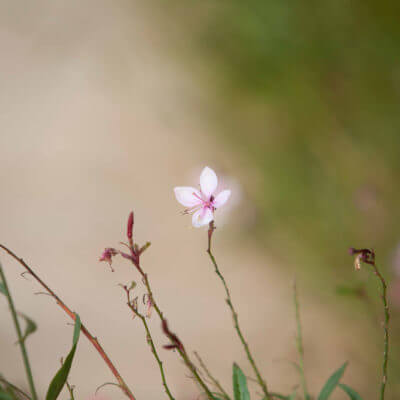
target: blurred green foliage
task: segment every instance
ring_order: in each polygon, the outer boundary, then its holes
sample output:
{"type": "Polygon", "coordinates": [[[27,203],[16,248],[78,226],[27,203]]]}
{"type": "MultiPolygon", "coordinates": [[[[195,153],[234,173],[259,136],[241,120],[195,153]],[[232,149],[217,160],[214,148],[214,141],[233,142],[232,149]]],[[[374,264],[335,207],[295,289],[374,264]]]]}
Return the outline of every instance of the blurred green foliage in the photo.
{"type": "Polygon", "coordinates": [[[259,213],[258,226],[282,253],[287,253],[292,264],[315,266],[324,274],[332,275],[351,270],[352,262],[347,253],[349,245],[376,248],[379,262],[388,267],[392,253],[400,239],[399,223],[400,133],[400,3],[394,1],[352,0],[302,1],[285,0],[224,1],[195,3],[199,46],[217,72],[220,84],[218,88],[226,108],[223,112],[224,143],[231,143],[262,174],[255,196],[259,213]]]}
{"type": "MultiPolygon", "coordinates": [[[[257,207],[257,230],[264,245],[288,265],[311,278],[320,291],[334,293],[335,284],[362,288],[362,298],[373,301],[367,304],[370,314],[381,313],[377,284],[372,275],[360,271],[361,286],[355,280],[353,261],[347,251],[349,247],[372,247],[376,250],[378,264],[388,281],[394,278],[393,257],[400,244],[400,185],[400,3],[393,0],[328,0],[324,1],[276,0],[225,0],[200,2],[176,0],[166,8],[178,16],[182,31],[191,33],[182,40],[190,42],[193,69],[201,62],[217,95],[214,118],[221,123],[221,142],[240,154],[239,160],[259,175],[243,185],[249,189],[257,207]]],[[[400,349],[398,341],[399,317],[392,303],[392,374],[398,376],[399,366],[395,360],[400,349]]],[[[374,320],[377,334],[380,327],[374,320]]],[[[400,258],[396,264],[400,270],[400,258]]]]}

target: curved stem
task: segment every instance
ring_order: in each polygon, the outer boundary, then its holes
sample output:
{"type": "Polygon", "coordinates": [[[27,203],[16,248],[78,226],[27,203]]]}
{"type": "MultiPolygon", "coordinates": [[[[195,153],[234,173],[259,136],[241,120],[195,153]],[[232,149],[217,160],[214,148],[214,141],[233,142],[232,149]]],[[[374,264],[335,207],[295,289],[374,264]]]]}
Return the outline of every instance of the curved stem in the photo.
{"type": "Polygon", "coordinates": [[[163,363],[159,357],[158,353],[155,346],[149,327],[146,320],[146,317],[139,312],[131,302],[129,289],[127,287],[123,287],[127,295],[127,304],[134,314],[140,318],[144,327],[146,332],[147,340],[151,348],[153,354],[157,362],[159,367],[163,385],[166,393],[170,400],[175,400],[171,393],[166,380],[165,373],[163,366],[163,363]]]}
{"type": "Polygon", "coordinates": [[[205,373],[215,386],[221,393],[226,400],[230,400],[230,398],[229,396],[220,383],[210,372],[205,364],[202,359],[197,352],[194,352],[195,355],[199,362],[205,373]]]}
{"type": "Polygon", "coordinates": [[[174,397],[173,397],[167,384],[164,370],[162,361],[160,359],[154,344],[145,316],[141,315],[139,315],[140,320],[141,319],[146,331],[148,340],[155,358],[159,366],[160,372],[162,379],[163,385],[167,394],[170,399],[170,400],[174,400],[174,397]]]}
{"type": "Polygon", "coordinates": [[[306,381],[304,370],[304,349],[303,344],[301,324],[300,315],[298,296],[296,282],[294,282],[294,296],[293,294],[294,299],[296,319],[297,334],[296,339],[297,348],[299,355],[299,366],[301,381],[302,386],[304,394],[304,399],[309,400],[310,396],[308,392],[306,381]]]}
{"type": "MultiPolygon", "coordinates": [[[[93,336],[83,324],[81,326],[81,331],[88,339],[96,349],[103,359],[117,380],[121,389],[125,394],[128,397],[132,400],[136,400],[133,394],[106,353],[100,344],[97,338],[93,336]]],[[[75,315],[61,299],[56,295],[54,291],[50,289],[28,265],[23,259],[18,257],[16,254],[6,247],[0,243],[0,248],[7,252],[10,256],[20,263],[34,278],[56,301],[57,303],[71,319],[75,321],[75,315]]]]}
{"type": "Polygon", "coordinates": [[[7,297],[12,317],[17,334],[18,338],[18,342],[20,347],[24,365],[30,389],[32,400],[37,400],[37,396],[33,378],[32,371],[30,364],[21,329],[18,319],[16,310],[14,304],[6,279],[1,263],[0,264],[0,277],[5,289],[5,296],[7,297]]]}
{"type": "Polygon", "coordinates": [[[375,274],[380,281],[382,289],[382,293],[381,297],[383,305],[385,318],[383,323],[384,337],[384,350],[383,355],[382,376],[382,380],[380,390],[380,400],[384,400],[385,396],[385,392],[387,381],[387,372],[389,349],[389,324],[390,316],[388,304],[387,299],[387,286],[385,280],[379,271],[375,263],[370,265],[372,265],[375,274]]]}
{"type": "MultiPolygon", "coordinates": [[[[177,350],[186,365],[189,369],[200,386],[205,392],[209,400],[214,400],[212,393],[208,387],[198,373],[194,365],[188,356],[186,352],[179,348],[177,350]]],[[[159,317],[161,321],[164,321],[165,319],[162,312],[158,306],[154,298],[148,278],[147,274],[143,274],[143,279],[154,308],[159,317]]]]}
{"type": "Polygon", "coordinates": [[[216,274],[220,279],[225,289],[226,294],[227,298],[226,301],[231,311],[233,319],[235,329],[243,346],[246,353],[248,359],[256,375],[258,383],[263,391],[266,400],[271,400],[271,397],[268,391],[267,385],[265,381],[262,377],[257,366],[249,348],[249,346],[244,337],[239,324],[238,315],[233,305],[231,298],[230,291],[227,285],[224,277],[220,271],[218,265],[214,256],[211,250],[211,241],[213,233],[215,229],[214,225],[212,220],[208,233],[208,245],[207,252],[214,266],[216,274]]]}

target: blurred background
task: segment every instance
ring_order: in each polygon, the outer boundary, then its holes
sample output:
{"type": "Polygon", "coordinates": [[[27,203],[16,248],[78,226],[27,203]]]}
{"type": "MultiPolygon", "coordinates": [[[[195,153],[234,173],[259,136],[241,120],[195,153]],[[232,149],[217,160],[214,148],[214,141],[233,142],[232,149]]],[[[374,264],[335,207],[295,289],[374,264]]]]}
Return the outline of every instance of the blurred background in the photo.
{"type": "MultiPolygon", "coordinates": [[[[388,282],[392,313],[390,370],[387,400],[400,396],[399,331],[400,284],[399,177],[400,80],[398,2],[349,0],[314,2],[265,0],[235,1],[105,1],[4,1],[0,3],[0,46],[3,56],[0,65],[0,163],[1,169],[0,242],[11,247],[76,311],[105,348],[139,400],[165,398],[157,366],[147,346],[142,326],[132,319],[119,284],[139,279],[129,264],[117,259],[114,273],[98,259],[104,247],[115,246],[124,239],[126,218],[132,208],[136,214],[135,233],[138,243],[153,242],[142,261],[170,325],[191,351],[196,349],[228,390],[231,386],[231,365],[235,359],[248,375],[252,374],[234,331],[222,288],[205,253],[206,230],[192,228],[173,195],[173,186],[195,185],[205,164],[216,170],[224,186],[233,190],[230,206],[218,213],[214,252],[230,284],[243,329],[272,390],[289,394],[300,380],[291,362],[297,361],[292,287],[294,276],[299,287],[304,331],[306,373],[312,393],[316,396],[327,377],[347,359],[350,364],[342,381],[356,388],[366,400],[377,398],[382,353],[381,310],[376,279],[366,268],[356,273],[347,247],[373,247],[388,282]]],[[[72,330],[68,320],[48,296],[34,295],[42,289],[28,276],[20,277],[21,267],[3,254],[1,259],[18,308],[36,320],[40,330],[26,340],[41,398],[70,345],[72,330]]],[[[76,398],[89,400],[98,386],[113,379],[104,363],[83,336],[69,380],[76,388],[76,398]]],[[[19,386],[28,389],[12,323],[4,297],[0,302],[0,373],[19,386]]],[[[150,321],[173,394],[179,399],[199,399],[199,392],[175,354],[160,349],[167,341],[160,332],[159,322],[153,316],[150,321]]],[[[105,399],[123,399],[123,395],[111,385],[100,391],[105,399]]],[[[343,399],[345,395],[337,391],[332,399],[343,399]]]]}

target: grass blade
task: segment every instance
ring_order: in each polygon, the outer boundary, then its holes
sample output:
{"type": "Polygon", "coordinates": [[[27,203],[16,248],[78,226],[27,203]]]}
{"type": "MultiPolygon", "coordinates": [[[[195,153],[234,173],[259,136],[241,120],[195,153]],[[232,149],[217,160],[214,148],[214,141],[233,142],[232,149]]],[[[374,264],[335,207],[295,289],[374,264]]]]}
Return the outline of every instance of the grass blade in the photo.
{"type": "Polygon", "coordinates": [[[317,399],[318,400],[327,400],[330,396],[338,384],[343,375],[343,374],[348,363],[346,361],[342,366],[333,373],[329,378],[322,389],[317,399]]]}
{"type": "Polygon", "coordinates": [[[246,377],[240,368],[235,362],[233,365],[233,379],[234,399],[237,400],[250,400],[250,397],[247,385],[247,381],[246,377]]]}
{"type": "Polygon", "coordinates": [[[22,342],[26,342],[25,341],[29,335],[34,333],[37,329],[37,324],[30,318],[26,315],[20,312],[18,312],[18,315],[24,319],[26,323],[25,331],[24,332],[21,339],[22,342]]]}
{"type": "Polygon", "coordinates": [[[77,346],[78,341],[81,327],[81,322],[78,314],[74,314],[76,315],[74,331],[73,338],[73,344],[71,349],[63,364],[54,377],[49,386],[46,397],[46,400],[56,400],[60,393],[68,377],[70,371],[77,346]]]}
{"type": "Polygon", "coordinates": [[[362,398],[355,390],[344,384],[339,384],[338,386],[347,393],[350,399],[353,400],[362,400],[362,398]]]}

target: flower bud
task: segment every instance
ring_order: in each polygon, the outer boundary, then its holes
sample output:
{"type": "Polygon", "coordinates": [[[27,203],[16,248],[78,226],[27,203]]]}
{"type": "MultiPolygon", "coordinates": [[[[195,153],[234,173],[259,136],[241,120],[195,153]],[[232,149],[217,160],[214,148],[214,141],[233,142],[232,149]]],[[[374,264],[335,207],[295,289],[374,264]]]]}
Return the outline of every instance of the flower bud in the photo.
{"type": "Polygon", "coordinates": [[[129,215],[127,225],[127,236],[130,241],[132,239],[133,231],[134,218],[134,214],[132,211],[129,215]]]}

